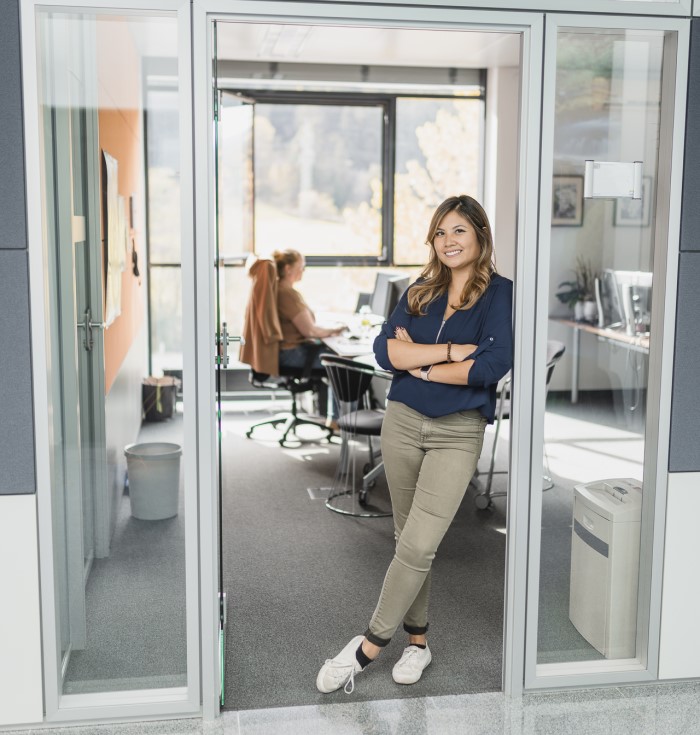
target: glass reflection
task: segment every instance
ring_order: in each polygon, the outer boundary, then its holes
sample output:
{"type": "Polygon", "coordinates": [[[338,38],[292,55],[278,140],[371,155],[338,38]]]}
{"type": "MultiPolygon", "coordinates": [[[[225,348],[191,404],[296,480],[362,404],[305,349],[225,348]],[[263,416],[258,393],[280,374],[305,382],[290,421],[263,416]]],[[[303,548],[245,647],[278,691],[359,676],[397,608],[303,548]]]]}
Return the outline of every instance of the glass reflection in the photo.
{"type": "MultiPolygon", "coordinates": [[[[149,230],[156,254],[180,264],[178,130],[172,112],[178,105],[177,27],[176,18],[37,12],[40,119],[42,123],[47,278],[50,324],[47,351],[51,356],[53,525],[63,694],[186,686],[184,495],[182,460],[182,406],[179,400],[178,381],[149,374],[148,304],[149,230]],[[148,117],[163,125],[162,145],[146,147],[148,117]]],[[[157,336],[172,354],[181,352],[181,291],[162,279],[154,284],[172,312],[168,325],[158,325],[157,336]]],[[[170,361],[181,367],[181,354],[170,361]]]]}
{"type": "Polygon", "coordinates": [[[664,33],[582,29],[558,32],[555,105],[553,205],[551,239],[549,344],[562,344],[566,352],[550,375],[545,416],[545,478],[543,488],[538,637],[538,664],[637,657],[636,642],[641,510],[654,247],[654,197],[661,103],[661,68],[664,33]],[[583,199],[584,161],[643,161],[643,199],[583,199]]]}

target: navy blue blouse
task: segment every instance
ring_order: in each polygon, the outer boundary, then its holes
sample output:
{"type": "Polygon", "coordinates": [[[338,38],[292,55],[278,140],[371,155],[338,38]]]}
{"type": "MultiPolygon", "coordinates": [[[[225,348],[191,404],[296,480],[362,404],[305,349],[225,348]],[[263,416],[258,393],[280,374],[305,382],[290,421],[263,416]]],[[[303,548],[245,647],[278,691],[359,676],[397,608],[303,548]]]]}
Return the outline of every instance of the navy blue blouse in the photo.
{"type": "Polygon", "coordinates": [[[395,373],[387,399],[403,403],[426,416],[433,418],[464,410],[477,409],[493,424],[495,412],[497,383],[512,367],[513,340],[512,335],[512,304],[513,282],[495,273],[488,287],[477,303],[469,309],[456,311],[443,325],[443,318],[447,303],[447,293],[441,296],[428,305],[426,315],[413,317],[407,310],[407,290],[374,342],[375,357],[381,367],[395,373]],[[414,342],[426,344],[433,343],[476,344],[479,348],[468,358],[476,360],[469,371],[468,385],[453,385],[426,381],[394,368],[388,356],[387,340],[393,338],[397,326],[405,327],[414,342]]]}

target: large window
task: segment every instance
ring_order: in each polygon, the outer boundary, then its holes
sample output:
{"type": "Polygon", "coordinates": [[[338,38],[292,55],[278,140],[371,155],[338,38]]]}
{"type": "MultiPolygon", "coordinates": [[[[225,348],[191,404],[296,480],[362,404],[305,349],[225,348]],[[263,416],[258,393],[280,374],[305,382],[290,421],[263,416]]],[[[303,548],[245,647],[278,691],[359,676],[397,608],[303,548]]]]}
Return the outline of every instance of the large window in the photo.
{"type": "Polygon", "coordinates": [[[425,238],[430,218],[437,204],[450,195],[466,193],[481,200],[482,182],[481,153],[482,149],[484,109],[479,99],[399,98],[396,102],[396,148],[394,182],[393,252],[395,264],[415,264],[424,262],[426,257],[425,238]]]}
{"type": "Polygon", "coordinates": [[[447,196],[466,192],[481,199],[483,188],[483,162],[484,100],[481,88],[473,88],[470,96],[424,97],[393,94],[298,93],[245,90],[245,96],[224,92],[219,138],[219,218],[223,252],[268,255],[275,249],[290,247],[303,251],[310,265],[412,266],[425,262],[425,232],[433,209],[447,196]],[[255,225],[246,227],[247,218],[252,217],[255,225]]]}
{"type": "Polygon", "coordinates": [[[381,216],[382,198],[382,138],[384,107],[380,105],[292,104],[256,104],[255,109],[255,246],[258,253],[265,254],[284,247],[292,247],[310,256],[361,256],[380,257],[382,248],[381,216]]]}
{"type": "Polygon", "coordinates": [[[181,294],[181,251],[179,218],[171,216],[173,212],[179,211],[180,199],[179,166],[178,89],[152,88],[146,92],[147,112],[145,121],[147,165],[146,170],[148,225],[148,276],[151,374],[159,375],[166,369],[182,369],[181,294]]]}
{"type": "MultiPolygon", "coordinates": [[[[329,267],[344,265],[342,279],[353,292],[370,290],[377,268],[398,267],[415,276],[426,258],[425,237],[432,210],[447,196],[466,192],[481,199],[483,188],[484,99],[481,87],[473,87],[472,96],[434,97],[387,94],[246,91],[243,95],[230,90],[221,93],[217,137],[218,192],[217,212],[225,291],[240,293],[249,285],[242,266],[248,252],[268,257],[275,249],[294,248],[304,253],[309,266],[326,266],[307,281],[316,303],[332,308],[334,299],[328,288],[329,267]]],[[[179,207],[179,162],[177,156],[177,93],[164,87],[148,89],[147,152],[151,374],[181,368],[179,232],[167,214],[179,207]]],[[[228,324],[235,334],[242,323],[245,298],[228,298],[222,307],[228,324]]]]}

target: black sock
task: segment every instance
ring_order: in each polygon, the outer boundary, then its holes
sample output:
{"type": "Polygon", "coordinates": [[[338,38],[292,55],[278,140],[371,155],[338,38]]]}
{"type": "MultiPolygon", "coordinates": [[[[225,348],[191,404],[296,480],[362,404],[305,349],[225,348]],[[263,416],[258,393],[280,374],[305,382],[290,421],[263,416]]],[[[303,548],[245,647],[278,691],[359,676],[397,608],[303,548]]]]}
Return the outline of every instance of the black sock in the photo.
{"type": "Polygon", "coordinates": [[[364,653],[362,649],[361,643],[356,652],[356,659],[360,665],[363,669],[370,663],[374,660],[371,659],[364,653]]]}
{"type": "Polygon", "coordinates": [[[426,644],[418,644],[412,643],[408,645],[417,647],[420,649],[425,650],[427,646],[426,644]]]}

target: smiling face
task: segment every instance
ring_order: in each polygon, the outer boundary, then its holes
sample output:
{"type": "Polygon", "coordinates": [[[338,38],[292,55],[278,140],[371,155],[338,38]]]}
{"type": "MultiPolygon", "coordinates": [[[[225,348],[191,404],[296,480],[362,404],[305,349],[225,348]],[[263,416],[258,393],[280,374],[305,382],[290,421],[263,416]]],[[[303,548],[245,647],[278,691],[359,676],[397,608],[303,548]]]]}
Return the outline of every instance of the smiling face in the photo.
{"type": "Polygon", "coordinates": [[[470,221],[465,218],[456,211],[449,211],[438,224],[433,240],[433,246],[438,259],[454,272],[458,270],[472,270],[475,263],[480,256],[481,248],[474,228],[470,221]]]}

